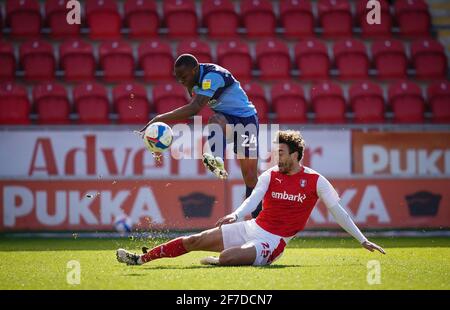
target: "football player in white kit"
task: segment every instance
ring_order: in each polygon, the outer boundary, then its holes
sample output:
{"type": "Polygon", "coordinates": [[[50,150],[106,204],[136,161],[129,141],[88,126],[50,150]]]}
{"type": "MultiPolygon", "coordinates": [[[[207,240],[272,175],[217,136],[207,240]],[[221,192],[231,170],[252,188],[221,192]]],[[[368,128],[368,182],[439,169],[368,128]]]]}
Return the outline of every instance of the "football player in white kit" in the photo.
{"type": "Polygon", "coordinates": [[[219,257],[206,257],[200,263],[219,265],[254,265],[258,266],[270,264],[280,257],[288,243],[298,232],[302,231],[314,207],[319,199],[323,202],[338,224],[357,240],[363,247],[370,251],[378,251],[385,255],[384,250],[379,246],[369,241],[361,232],[340,204],[338,194],[326,178],[310,168],[301,165],[305,144],[299,131],[279,131],[277,138],[279,145],[278,156],[278,165],[266,171],[259,176],[257,184],[251,195],[244,201],[240,207],[230,214],[218,220],[217,227],[194,235],[177,238],[138,255],[122,249],[117,250],[116,255],[119,262],[131,265],[140,265],[159,258],[179,256],[192,251],[209,251],[220,252],[219,257]],[[263,209],[255,219],[244,220],[263,200],[263,209]]]}

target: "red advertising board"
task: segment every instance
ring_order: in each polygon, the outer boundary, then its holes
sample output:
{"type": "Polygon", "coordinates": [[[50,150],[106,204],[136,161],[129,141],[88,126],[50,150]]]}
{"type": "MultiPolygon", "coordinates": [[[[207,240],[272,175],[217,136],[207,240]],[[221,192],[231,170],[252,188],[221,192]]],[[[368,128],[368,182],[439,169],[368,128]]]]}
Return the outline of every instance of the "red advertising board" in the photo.
{"type": "Polygon", "coordinates": [[[146,229],[160,228],[169,229],[197,229],[211,227],[219,217],[225,214],[225,184],[217,180],[185,180],[181,181],[159,180],[145,181],[139,180],[113,181],[109,180],[91,181],[76,180],[78,181],[0,181],[0,200],[2,208],[0,218],[0,229],[4,231],[19,230],[112,230],[115,218],[123,213],[127,214],[133,221],[135,228],[146,229]]]}
{"type": "MultiPolygon", "coordinates": [[[[0,227],[1,231],[18,231],[31,230],[40,231],[111,230],[114,217],[124,211],[134,220],[135,228],[144,229],[178,229],[183,230],[211,228],[217,219],[240,205],[246,189],[242,181],[192,180],[121,180],[116,182],[111,180],[43,181],[0,181],[0,200],[1,204],[0,227]]],[[[341,204],[345,206],[359,227],[366,228],[450,228],[450,180],[446,179],[336,179],[330,180],[341,196],[341,204]]],[[[312,213],[307,228],[337,228],[336,223],[323,205],[319,203],[312,213]]]]}

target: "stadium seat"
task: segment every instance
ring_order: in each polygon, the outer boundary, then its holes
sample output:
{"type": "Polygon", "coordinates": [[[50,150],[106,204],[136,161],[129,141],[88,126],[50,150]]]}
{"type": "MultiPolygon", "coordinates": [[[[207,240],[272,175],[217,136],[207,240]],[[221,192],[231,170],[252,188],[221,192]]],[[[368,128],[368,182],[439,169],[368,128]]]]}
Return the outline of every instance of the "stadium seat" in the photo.
{"type": "Polygon", "coordinates": [[[121,21],[121,17],[118,10],[117,3],[115,0],[86,0],[85,7],[86,5],[86,10],[87,24],[90,29],[90,38],[95,40],[100,39],[117,39],[120,35],[121,21]]]}
{"type": "Polygon", "coordinates": [[[273,110],[276,114],[276,123],[306,123],[307,119],[306,115],[307,111],[307,105],[304,94],[303,88],[298,84],[286,81],[287,82],[281,82],[274,85],[271,90],[271,103],[273,110]]]}
{"type": "Polygon", "coordinates": [[[99,58],[100,66],[104,71],[104,79],[107,81],[117,81],[132,80],[134,73],[134,63],[133,52],[131,46],[127,42],[123,41],[113,41],[111,42],[104,42],[100,44],[99,51],[99,58]]]}
{"type": "Polygon", "coordinates": [[[184,87],[177,83],[167,82],[169,83],[164,83],[158,84],[153,87],[153,101],[156,113],[159,114],[168,112],[174,109],[182,106],[188,104],[187,95],[186,91],[184,87]]]}
{"type": "Polygon", "coordinates": [[[350,6],[348,0],[318,0],[318,10],[319,22],[323,29],[323,36],[328,37],[350,37],[352,33],[352,16],[350,6]]]}
{"type": "Polygon", "coordinates": [[[27,91],[24,87],[14,83],[6,82],[0,85],[0,98],[3,98],[0,101],[0,125],[25,125],[30,123],[29,117],[30,109],[30,103],[28,99],[27,91]]]}
{"type": "Polygon", "coordinates": [[[314,35],[314,16],[312,10],[311,2],[308,0],[285,0],[280,2],[280,17],[281,23],[284,29],[284,37],[291,38],[310,37],[314,35]]]}
{"type": "Polygon", "coordinates": [[[13,46],[12,44],[4,41],[0,41],[0,81],[3,80],[10,80],[14,79],[15,72],[16,68],[16,64],[13,46]]]}
{"type": "Polygon", "coordinates": [[[144,86],[136,83],[124,83],[113,88],[113,97],[114,109],[118,114],[118,121],[120,124],[147,123],[149,119],[149,103],[147,97],[147,92],[144,86]]]}
{"type": "Polygon", "coordinates": [[[90,44],[78,39],[71,39],[73,40],[68,40],[62,43],[59,48],[60,61],[60,65],[64,72],[66,80],[70,81],[89,80],[94,79],[96,65],[92,47],[90,44]]]}
{"type": "Polygon", "coordinates": [[[346,39],[335,43],[333,48],[335,64],[339,71],[339,78],[344,79],[354,79],[367,78],[368,74],[369,65],[369,61],[366,50],[365,44],[360,41],[353,39],[346,39]]]}
{"type": "Polygon", "coordinates": [[[214,38],[228,38],[233,37],[237,35],[237,29],[239,25],[239,18],[235,10],[233,3],[229,0],[206,0],[202,1],[203,23],[208,29],[208,36],[214,38]]]}
{"type": "Polygon", "coordinates": [[[259,84],[255,82],[243,82],[242,87],[246,93],[250,100],[256,108],[260,124],[261,123],[268,123],[268,115],[269,109],[265,94],[263,87],[259,84]]]}
{"type": "Polygon", "coordinates": [[[159,16],[157,11],[156,2],[153,0],[127,0],[124,4],[125,19],[125,23],[129,28],[129,33],[130,37],[135,38],[141,38],[157,36],[158,34],[158,28],[160,23],[159,16]]]}
{"type": "Polygon", "coordinates": [[[447,73],[447,59],[444,48],[441,43],[435,40],[429,39],[421,40],[414,41],[411,45],[411,51],[412,61],[414,66],[416,70],[416,77],[426,79],[441,79],[446,77],[447,73]]]}
{"type": "Polygon", "coordinates": [[[433,83],[429,85],[427,93],[428,97],[428,102],[432,111],[433,115],[432,119],[433,123],[450,123],[450,82],[446,80],[433,83]]]}
{"type": "Polygon", "coordinates": [[[66,7],[67,0],[47,0],[45,3],[46,19],[46,23],[50,28],[52,37],[57,38],[77,37],[79,35],[81,24],[69,24],[66,19],[68,11],[66,7]]]}
{"type": "Polygon", "coordinates": [[[50,80],[54,78],[55,66],[55,61],[53,53],[53,46],[49,43],[45,41],[39,40],[32,40],[24,43],[20,46],[20,61],[25,72],[25,78],[31,80],[50,80]]]}
{"type": "Polygon", "coordinates": [[[252,64],[252,60],[249,48],[247,44],[243,41],[239,40],[232,40],[218,43],[217,48],[217,59],[219,64],[230,71],[233,75],[240,80],[249,80],[251,77],[252,64]]]}
{"type": "Polygon", "coordinates": [[[419,86],[412,82],[408,81],[400,81],[390,85],[388,92],[389,103],[394,113],[394,123],[422,123],[424,119],[424,101],[422,96],[422,92],[419,86]]]}
{"type": "Polygon", "coordinates": [[[313,109],[315,113],[315,123],[325,123],[329,124],[344,123],[345,121],[345,114],[346,106],[345,101],[341,87],[339,85],[329,81],[327,82],[321,82],[313,85],[310,92],[310,96],[313,109]]]}
{"type": "Polygon", "coordinates": [[[328,55],[328,51],[326,45],[321,41],[317,39],[311,39],[301,41],[296,44],[294,52],[295,54],[295,61],[297,66],[300,71],[300,78],[305,79],[327,79],[329,75],[330,63],[328,55]]]}
{"type": "Polygon", "coordinates": [[[273,37],[275,34],[276,20],[273,8],[271,2],[267,0],[243,0],[241,3],[241,15],[243,22],[244,26],[247,31],[247,37],[253,38],[258,37],[273,37]]]}
{"type": "MultiPolygon", "coordinates": [[[[367,22],[368,13],[372,11],[372,5],[370,7],[371,9],[367,9],[367,4],[368,0],[357,1],[356,13],[356,17],[360,26],[361,26],[362,36],[366,38],[386,38],[391,36],[392,18],[390,13],[390,9],[389,4],[386,0],[379,0],[380,6],[380,24],[373,23],[372,25],[367,22]]],[[[369,15],[370,18],[374,16],[369,15]]]]}
{"type": "Polygon", "coordinates": [[[266,39],[261,41],[256,44],[256,58],[258,66],[261,71],[261,79],[288,79],[290,76],[290,70],[291,68],[289,52],[287,45],[283,41],[276,39],[266,39]]]}
{"type": "Polygon", "coordinates": [[[212,59],[210,45],[204,41],[197,39],[186,40],[182,41],[178,44],[177,51],[178,56],[185,53],[191,54],[195,56],[199,62],[204,63],[211,63],[212,59]]]}
{"type": "Polygon", "coordinates": [[[202,117],[202,119],[201,119],[203,124],[207,124],[209,120],[209,119],[215,112],[210,108],[206,106],[207,107],[203,107],[201,110],[197,115],[202,117]]]}
{"type": "Polygon", "coordinates": [[[167,43],[155,39],[150,41],[146,41],[140,44],[138,51],[139,67],[143,68],[144,74],[144,79],[157,81],[164,80],[168,80],[173,78],[173,58],[171,48],[167,43]]]}
{"type": "Polygon", "coordinates": [[[408,62],[402,42],[395,40],[388,39],[384,40],[375,41],[372,45],[372,55],[374,64],[378,74],[378,78],[385,79],[406,78],[408,62]]]}
{"type": "Polygon", "coordinates": [[[40,35],[41,21],[40,8],[38,0],[6,0],[6,23],[11,29],[11,36],[19,38],[28,37],[37,37],[40,35]]]}
{"type": "Polygon", "coordinates": [[[426,2],[422,0],[397,0],[394,5],[396,17],[396,20],[399,26],[400,30],[400,34],[406,36],[410,37],[425,36],[429,36],[431,27],[429,11],[428,10],[428,6],[426,2]]]}
{"type": "Polygon", "coordinates": [[[100,84],[92,82],[87,83],[84,83],[77,86],[73,89],[73,95],[75,108],[78,113],[79,117],[78,123],[83,124],[108,124],[109,122],[108,116],[109,110],[109,105],[106,88],[100,84]]]}
{"type": "Polygon", "coordinates": [[[198,26],[195,6],[195,2],[192,0],[167,0],[163,2],[164,19],[168,29],[168,34],[172,37],[197,37],[197,26],[198,26]]]}
{"type": "Polygon", "coordinates": [[[367,81],[352,84],[349,90],[349,97],[350,105],[354,113],[354,123],[384,123],[384,112],[385,106],[382,88],[377,84],[367,81]]]}
{"type": "Polygon", "coordinates": [[[43,83],[34,87],[33,92],[33,98],[34,106],[39,116],[38,122],[41,124],[68,124],[69,122],[70,105],[68,100],[66,88],[60,84],[48,82],[47,83],[43,83]]]}

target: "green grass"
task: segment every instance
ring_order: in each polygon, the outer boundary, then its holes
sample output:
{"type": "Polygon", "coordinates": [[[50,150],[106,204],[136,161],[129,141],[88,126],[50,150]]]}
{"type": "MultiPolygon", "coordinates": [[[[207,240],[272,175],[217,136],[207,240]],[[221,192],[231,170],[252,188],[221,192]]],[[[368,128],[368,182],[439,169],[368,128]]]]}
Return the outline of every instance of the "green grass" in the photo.
{"type": "MultiPolygon", "coordinates": [[[[221,267],[203,266],[198,263],[200,258],[211,253],[203,252],[194,252],[177,258],[156,260],[143,266],[127,266],[117,263],[115,256],[115,248],[122,247],[138,251],[144,243],[142,240],[117,239],[29,239],[0,237],[0,289],[188,289],[254,289],[258,290],[275,289],[450,289],[450,238],[381,238],[373,240],[386,248],[387,255],[383,256],[378,253],[371,253],[361,248],[353,239],[296,239],[291,242],[282,257],[271,266],[263,267],[221,267]],[[81,268],[81,285],[70,285],[66,283],[67,263],[70,259],[79,261],[81,268]],[[371,285],[367,283],[367,261],[379,260],[381,268],[381,284],[371,285]]],[[[145,244],[155,245],[163,240],[147,240],[145,244]]]]}

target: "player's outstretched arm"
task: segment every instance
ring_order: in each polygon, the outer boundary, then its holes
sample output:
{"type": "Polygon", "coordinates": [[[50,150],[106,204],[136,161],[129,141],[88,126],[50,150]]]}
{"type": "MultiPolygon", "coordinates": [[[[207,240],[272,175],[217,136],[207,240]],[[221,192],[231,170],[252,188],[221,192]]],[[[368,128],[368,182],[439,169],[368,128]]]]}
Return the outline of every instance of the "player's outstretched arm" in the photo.
{"type": "Polygon", "coordinates": [[[383,254],[387,254],[386,253],[383,248],[374,243],[370,242],[362,233],[342,206],[338,203],[333,206],[327,208],[335,219],[338,224],[351,235],[360,242],[363,247],[372,252],[376,250],[383,254]]]}
{"type": "Polygon", "coordinates": [[[186,105],[166,113],[157,115],[149,122],[139,131],[142,132],[152,123],[157,122],[167,122],[186,119],[199,113],[202,108],[208,103],[210,97],[203,95],[197,94],[191,101],[190,103],[186,105]]]}

